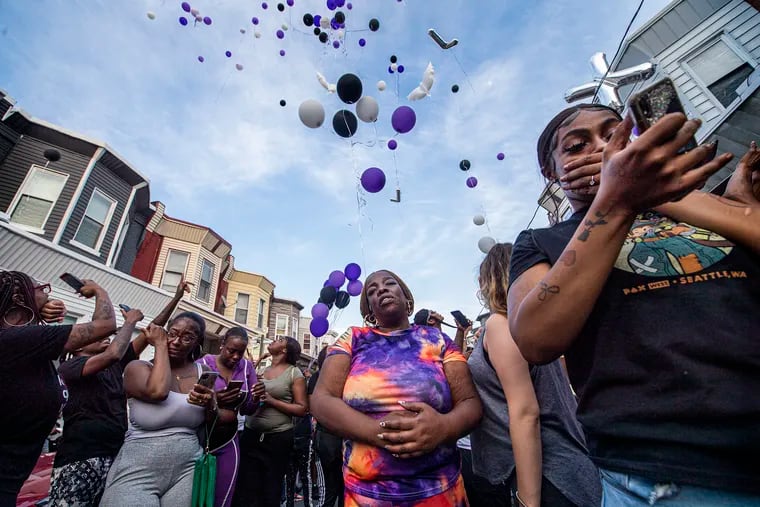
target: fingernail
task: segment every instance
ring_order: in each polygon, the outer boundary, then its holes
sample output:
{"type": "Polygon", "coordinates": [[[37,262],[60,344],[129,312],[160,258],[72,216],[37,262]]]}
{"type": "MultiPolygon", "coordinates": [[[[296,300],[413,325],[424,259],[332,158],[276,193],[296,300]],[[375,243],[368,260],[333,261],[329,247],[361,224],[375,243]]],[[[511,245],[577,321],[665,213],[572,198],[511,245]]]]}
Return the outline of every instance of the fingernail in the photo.
{"type": "Polygon", "coordinates": [[[377,434],[377,437],[382,440],[384,439],[384,435],[382,434],[377,434]]]}
{"type": "Polygon", "coordinates": [[[384,422],[380,422],[379,425],[384,428],[386,426],[386,422],[382,421],[384,422]]]}
{"type": "Polygon", "coordinates": [[[393,457],[398,458],[399,458],[399,454],[392,454],[393,457]]]}
{"type": "Polygon", "coordinates": [[[401,405],[403,405],[407,402],[403,401],[399,401],[397,402],[401,405]]]}

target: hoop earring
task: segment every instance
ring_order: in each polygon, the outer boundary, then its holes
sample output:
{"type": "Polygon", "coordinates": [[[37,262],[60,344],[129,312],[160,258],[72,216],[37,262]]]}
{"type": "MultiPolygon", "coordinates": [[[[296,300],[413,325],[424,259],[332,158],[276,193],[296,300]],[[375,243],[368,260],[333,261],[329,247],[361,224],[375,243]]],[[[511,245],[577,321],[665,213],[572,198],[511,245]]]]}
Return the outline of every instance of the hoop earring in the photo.
{"type": "Polygon", "coordinates": [[[3,321],[7,326],[12,327],[23,327],[28,325],[35,320],[35,314],[33,310],[29,307],[20,303],[19,305],[10,308],[3,316],[3,321]],[[21,308],[26,310],[30,312],[30,317],[28,321],[22,324],[12,324],[8,322],[7,317],[8,313],[15,308],[21,308]]]}
{"type": "Polygon", "coordinates": [[[407,301],[407,312],[408,316],[411,316],[413,312],[413,304],[411,301],[407,301]]]}
{"type": "Polygon", "coordinates": [[[365,317],[364,321],[372,326],[377,326],[377,322],[376,318],[373,313],[372,315],[371,313],[365,317]]]}

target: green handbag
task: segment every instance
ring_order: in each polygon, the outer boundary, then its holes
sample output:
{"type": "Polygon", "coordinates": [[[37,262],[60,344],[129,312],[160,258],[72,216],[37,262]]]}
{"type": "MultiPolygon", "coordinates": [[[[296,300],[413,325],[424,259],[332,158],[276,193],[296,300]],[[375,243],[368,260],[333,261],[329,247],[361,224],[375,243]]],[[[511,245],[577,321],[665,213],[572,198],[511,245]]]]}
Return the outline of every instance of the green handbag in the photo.
{"type": "Polygon", "coordinates": [[[216,423],[216,417],[209,432],[208,427],[206,427],[206,439],[204,451],[202,455],[195,462],[193,482],[191,507],[214,507],[215,488],[217,468],[217,458],[209,450],[209,435],[213,430],[216,423]]]}

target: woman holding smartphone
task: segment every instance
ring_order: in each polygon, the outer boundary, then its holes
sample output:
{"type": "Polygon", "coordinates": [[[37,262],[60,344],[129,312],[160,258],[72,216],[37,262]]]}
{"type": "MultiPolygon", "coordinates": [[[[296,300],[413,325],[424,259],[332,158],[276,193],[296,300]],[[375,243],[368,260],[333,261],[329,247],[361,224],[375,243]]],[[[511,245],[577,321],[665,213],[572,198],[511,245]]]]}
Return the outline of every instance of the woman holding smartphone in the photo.
{"type": "Polygon", "coordinates": [[[604,106],[585,104],[566,109],[553,118],[538,139],[537,156],[544,176],[561,184],[576,214],[548,229],[522,231],[515,242],[511,262],[508,301],[510,331],[522,354],[531,363],[547,363],[564,354],[570,379],[579,398],[577,414],[586,434],[590,455],[601,470],[604,506],[626,506],[661,503],[674,506],[760,506],[760,488],[756,463],[760,447],[760,374],[760,220],[760,202],[751,185],[758,160],[754,147],[740,165],[725,197],[694,191],[732,158],[728,153],[709,161],[715,146],[703,146],[681,153],[701,124],[678,113],[666,115],[636,139],[629,142],[633,121],[604,106]]]}
{"type": "Polygon", "coordinates": [[[133,361],[125,368],[124,383],[129,411],[128,428],[124,442],[109,471],[101,507],[190,505],[192,494],[194,461],[202,453],[197,434],[203,422],[213,422],[218,414],[214,389],[199,384],[205,368],[195,362],[201,352],[201,345],[205,332],[205,321],[199,314],[183,311],[169,323],[169,333],[159,326],[149,325],[145,332],[148,342],[156,348],[153,362],[133,361]]]}
{"type": "Polygon", "coordinates": [[[3,409],[0,418],[0,489],[0,507],[15,506],[19,490],[33,469],[42,449],[44,441],[53,427],[67,396],[66,390],[56,371],[52,361],[59,358],[65,351],[72,352],[111,335],[116,327],[114,311],[106,291],[91,281],[85,281],[78,293],[87,298],[95,297],[95,309],[91,322],[73,325],[45,326],[46,322],[61,322],[66,312],[63,302],[49,300],[50,284],[38,282],[28,275],[17,271],[0,271],[0,353],[6,365],[0,370],[0,383],[3,387],[3,409]]]}
{"type": "Polygon", "coordinates": [[[217,459],[216,485],[214,507],[230,507],[237,480],[240,453],[238,433],[244,422],[239,421],[239,415],[250,415],[257,409],[259,400],[253,395],[253,389],[257,382],[257,378],[254,365],[244,357],[248,343],[247,331],[241,327],[233,327],[228,330],[222,339],[220,353],[216,355],[205,354],[198,362],[213,371],[219,373],[214,386],[220,414],[224,416],[225,423],[217,423],[211,435],[211,443],[210,448],[217,459]]]}

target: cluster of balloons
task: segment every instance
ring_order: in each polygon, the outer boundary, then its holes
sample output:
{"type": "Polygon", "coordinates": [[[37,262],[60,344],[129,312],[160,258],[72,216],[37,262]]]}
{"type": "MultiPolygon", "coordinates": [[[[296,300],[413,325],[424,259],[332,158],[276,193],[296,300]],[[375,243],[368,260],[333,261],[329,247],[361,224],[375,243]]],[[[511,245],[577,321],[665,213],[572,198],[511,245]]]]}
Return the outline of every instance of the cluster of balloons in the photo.
{"type": "Polygon", "coordinates": [[[329,328],[328,314],[333,305],[340,310],[348,306],[351,297],[360,296],[363,286],[362,282],[358,279],[361,275],[361,267],[355,263],[348,263],[343,271],[337,270],[331,272],[322,289],[317,303],[311,309],[312,320],[310,326],[310,331],[313,336],[318,338],[326,334],[329,328]],[[341,288],[346,284],[345,291],[341,288]]]}
{"type": "MultiPolygon", "coordinates": [[[[193,17],[194,21],[194,25],[201,23],[208,25],[212,25],[212,20],[210,17],[201,15],[198,9],[194,8],[187,2],[182,2],[181,7],[184,12],[189,13],[193,17]]],[[[180,16],[178,22],[183,26],[187,26],[189,22],[186,16],[180,16]]],[[[154,19],[155,15],[151,18],[150,13],[147,14],[150,19],[154,19]]]]}
{"type": "Polygon", "coordinates": [[[393,74],[394,72],[403,73],[405,69],[403,65],[398,64],[398,59],[396,55],[391,55],[390,58],[390,64],[388,68],[388,73],[393,74]]]}
{"type": "MultiPolygon", "coordinates": [[[[326,6],[329,11],[335,11],[334,14],[326,15],[307,13],[303,15],[303,22],[306,27],[313,28],[313,34],[318,38],[321,43],[327,43],[332,39],[332,46],[336,49],[340,48],[341,44],[344,39],[346,23],[346,12],[337,9],[345,7],[348,11],[352,9],[352,4],[343,0],[326,0],[326,6]]],[[[365,43],[364,39],[360,39],[365,43]]]]}

